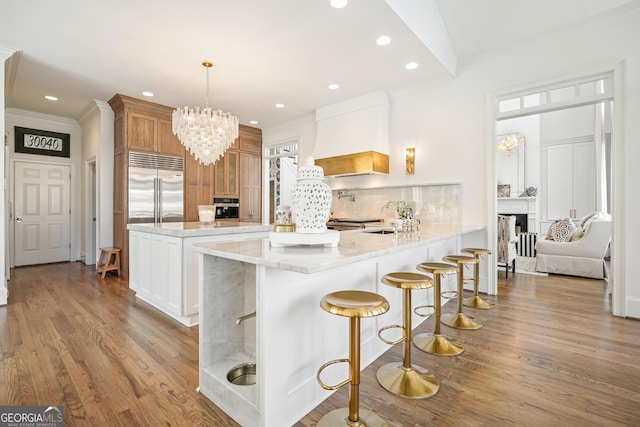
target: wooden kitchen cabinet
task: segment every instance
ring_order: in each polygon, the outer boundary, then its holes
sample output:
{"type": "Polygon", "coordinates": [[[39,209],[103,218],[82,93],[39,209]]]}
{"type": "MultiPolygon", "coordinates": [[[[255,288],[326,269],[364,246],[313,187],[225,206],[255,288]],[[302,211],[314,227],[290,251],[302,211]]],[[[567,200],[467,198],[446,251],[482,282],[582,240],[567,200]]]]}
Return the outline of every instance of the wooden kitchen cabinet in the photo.
{"type": "Polygon", "coordinates": [[[258,154],[240,152],[240,186],[239,209],[239,221],[261,222],[261,169],[262,157],[258,154]]]}
{"type": "Polygon", "coordinates": [[[184,221],[187,222],[199,221],[198,205],[210,205],[213,203],[214,187],[214,176],[215,166],[212,164],[206,166],[196,160],[194,155],[187,151],[185,157],[185,165],[184,182],[185,186],[184,199],[184,221]]]}
{"type": "Polygon", "coordinates": [[[129,152],[150,152],[184,158],[186,151],[172,131],[171,125],[174,108],[122,95],[117,93],[108,101],[114,113],[114,177],[113,246],[121,249],[121,276],[128,277],[129,271],[129,244],[127,227],[128,219],[128,166],[129,152]]]}
{"type": "Polygon", "coordinates": [[[239,207],[239,221],[261,222],[262,218],[262,184],[262,130],[252,127],[244,126],[240,128],[238,143],[238,147],[240,152],[239,207]]]}
{"type": "Polygon", "coordinates": [[[132,151],[139,151],[154,152],[162,154],[184,157],[184,147],[172,132],[171,115],[172,110],[166,111],[161,115],[156,111],[142,112],[137,109],[127,112],[127,135],[128,149],[132,151]]]}
{"type": "Polygon", "coordinates": [[[214,164],[206,166],[195,160],[194,156],[187,151],[185,157],[185,222],[198,221],[198,205],[213,204],[213,197],[228,197],[239,198],[247,203],[247,208],[240,207],[240,219],[244,221],[260,222],[261,214],[261,177],[260,173],[261,163],[262,137],[261,129],[240,125],[239,137],[218,161],[214,164]],[[245,166],[242,159],[245,154],[251,154],[252,161],[244,160],[245,166]]]}
{"type": "Polygon", "coordinates": [[[214,193],[216,197],[233,197],[237,198],[239,195],[238,189],[239,177],[239,151],[234,147],[237,147],[237,141],[225,153],[223,157],[216,162],[215,167],[215,188],[214,193]]]}
{"type": "Polygon", "coordinates": [[[243,152],[255,153],[260,155],[262,148],[262,133],[260,129],[241,125],[240,128],[238,142],[238,149],[243,152]]]}

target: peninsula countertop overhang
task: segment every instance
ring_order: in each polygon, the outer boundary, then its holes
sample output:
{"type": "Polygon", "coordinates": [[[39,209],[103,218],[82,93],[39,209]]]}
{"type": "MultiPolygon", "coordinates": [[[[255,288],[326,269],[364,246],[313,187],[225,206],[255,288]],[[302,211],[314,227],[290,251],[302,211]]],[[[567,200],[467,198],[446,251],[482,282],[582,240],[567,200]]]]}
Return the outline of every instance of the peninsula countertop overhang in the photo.
{"type": "Polygon", "coordinates": [[[144,223],[138,224],[128,224],[127,229],[131,231],[136,231],[162,235],[176,237],[196,237],[259,232],[268,232],[273,230],[273,225],[264,225],[260,223],[229,221],[217,221],[213,224],[202,224],[199,222],[167,222],[159,224],[144,223]]]}
{"type": "Polygon", "coordinates": [[[221,243],[203,243],[194,245],[194,250],[204,254],[280,269],[309,274],[327,270],[360,261],[395,252],[402,249],[416,248],[443,239],[483,230],[486,226],[474,225],[428,225],[415,232],[399,232],[397,237],[393,234],[377,234],[359,230],[340,232],[339,246],[331,248],[320,246],[300,246],[272,247],[268,238],[254,239],[235,242],[221,243]]]}

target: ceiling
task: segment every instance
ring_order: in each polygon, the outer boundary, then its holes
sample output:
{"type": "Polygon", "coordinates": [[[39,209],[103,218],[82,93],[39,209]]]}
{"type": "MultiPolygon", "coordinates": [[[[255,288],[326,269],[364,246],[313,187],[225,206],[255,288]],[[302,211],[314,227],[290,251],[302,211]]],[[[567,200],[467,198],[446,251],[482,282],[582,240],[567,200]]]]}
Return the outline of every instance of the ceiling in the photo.
{"type": "Polygon", "coordinates": [[[600,19],[638,7],[639,0],[353,0],[343,9],[332,9],[326,0],[188,0],[124,1],[30,0],[5,2],[0,7],[0,46],[20,51],[6,68],[5,106],[79,120],[93,100],[108,101],[116,92],[142,99],[144,90],[156,94],[147,100],[169,106],[204,106],[206,97],[206,70],[200,63],[206,59],[216,64],[210,71],[209,105],[237,114],[243,125],[255,120],[259,128],[269,128],[314,114],[314,109],[377,90],[395,93],[426,84],[435,79],[455,78],[455,63],[463,65],[486,53],[549,31],[558,31],[589,20],[600,19]],[[439,45],[447,47],[454,61],[453,70],[433,55],[439,45]],[[421,31],[436,28],[438,23],[444,23],[443,40],[433,42],[421,31]],[[416,13],[402,20],[391,6],[416,6],[416,13]],[[376,46],[376,38],[384,33],[392,38],[391,45],[376,46]],[[419,68],[409,71],[403,66],[410,61],[418,62],[419,68]],[[55,102],[45,100],[44,95],[55,95],[59,100],[55,102]],[[336,82],[340,88],[331,91],[327,86],[336,82]],[[284,108],[275,108],[276,103],[285,104],[284,108]]]}

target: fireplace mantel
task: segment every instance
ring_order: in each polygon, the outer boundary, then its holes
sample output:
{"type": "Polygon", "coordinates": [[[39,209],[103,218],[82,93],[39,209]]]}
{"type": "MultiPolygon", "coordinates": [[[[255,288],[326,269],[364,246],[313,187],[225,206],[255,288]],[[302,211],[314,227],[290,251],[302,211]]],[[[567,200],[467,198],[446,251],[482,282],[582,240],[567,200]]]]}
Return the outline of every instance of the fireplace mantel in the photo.
{"type": "Polygon", "coordinates": [[[538,232],[536,225],[537,219],[536,209],[537,203],[537,197],[510,197],[508,198],[497,198],[497,212],[500,214],[527,214],[527,228],[529,232],[538,232]]]}

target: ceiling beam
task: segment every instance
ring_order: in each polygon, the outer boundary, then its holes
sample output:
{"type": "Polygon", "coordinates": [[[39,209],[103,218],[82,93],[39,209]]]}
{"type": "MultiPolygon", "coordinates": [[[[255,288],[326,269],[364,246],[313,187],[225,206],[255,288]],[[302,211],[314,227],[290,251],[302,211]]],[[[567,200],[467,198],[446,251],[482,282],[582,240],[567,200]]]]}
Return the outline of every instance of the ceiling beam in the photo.
{"type": "Polygon", "coordinates": [[[457,69],[457,56],[450,38],[439,11],[435,0],[384,0],[391,8],[405,23],[414,33],[418,38],[431,52],[452,76],[455,77],[457,69]]]}

